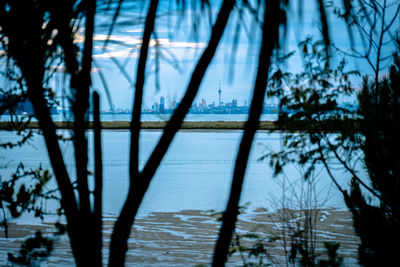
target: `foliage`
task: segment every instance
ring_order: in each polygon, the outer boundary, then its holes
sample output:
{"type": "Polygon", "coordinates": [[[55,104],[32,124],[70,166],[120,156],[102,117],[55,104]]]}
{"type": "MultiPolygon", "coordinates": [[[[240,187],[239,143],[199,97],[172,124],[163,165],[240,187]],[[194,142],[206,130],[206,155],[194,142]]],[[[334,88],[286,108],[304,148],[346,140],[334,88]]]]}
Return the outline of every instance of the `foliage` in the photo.
{"type": "MultiPolygon", "coordinates": [[[[241,234],[234,232],[229,252],[229,258],[238,253],[242,261],[242,266],[269,266],[286,264],[287,266],[322,267],[332,267],[341,266],[343,262],[343,258],[338,255],[339,243],[324,242],[324,250],[317,250],[316,246],[315,231],[316,225],[309,225],[310,216],[316,215],[311,212],[304,213],[304,220],[300,218],[293,218],[289,220],[281,217],[279,221],[274,221],[274,223],[279,224],[281,228],[286,228],[286,231],[263,234],[258,233],[264,228],[261,225],[249,232],[241,234]],[[283,261],[271,252],[274,249],[282,245],[285,252],[285,256],[283,261]],[[289,250],[286,254],[286,246],[289,246],[289,250]],[[292,229],[289,224],[294,224],[292,229]]],[[[268,221],[263,223],[270,223],[274,220],[268,221]]],[[[281,211],[286,212],[291,213],[288,211],[281,211]]]]}
{"type": "MultiPolygon", "coordinates": [[[[90,102],[93,58],[93,51],[96,11],[101,10],[112,10],[113,16],[108,34],[111,35],[123,3],[131,3],[136,1],[73,0],[67,1],[29,0],[20,1],[0,0],[0,38],[1,48],[5,53],[0,54],[7,62],[7,67],[15,70],[32,105],[44,137],[55,177],[61,197],[61,202],[67,221],[71,247],[78,266],[102,266],[102,235],[102,167],[100,125],[95,134],[95,148],[94,159],[96,167],[94,178],[88,175],[88,163],[89,153],[86,133],[88,126],[88,114],[90,102]],[[47,89],[51,75],[56,67],[62,67],[68,80],[68,95],[73,116],[73,143],[75,155],[75,174],[71,174],[67,168],[59,144],[55,126],[50,115],[50,97],[52,91],[47,89]],[[80,43],[75,42],[78,36],[83,37],[80,43]],[[89,184],[94,184],[94,190],[89,189],[89,184]]],[[[147,60],[149,53],[150,40],[153,35],[157,38],[154,29],[156,18],[160,15],[157,11],[159,1],[137,1],[141,7],[149,3],[146,17],[134,17],[134,22],[144,26],[136,77],[132,120],[129,179],[130,183],[128,197],[114,226],[110,245],[109,262],[110,266],[122,266],[125,261],[128,239],[136,214],[151,181],[199,90],[200,86],[222,38],[230,16],[235,11],[242,12],[241,7],[245,7],[258,27],[254,27],[262,37],[262,43],[259,48],[258,72],[254,83],[252,103],[237,158],[231,193],[215,251],[214,266],[223,266],[237,217],[239,200],[250,150],[259,121],[268,79],[268,73],[273,52],[280,44],[281,26],[285,25],[289,1],[239,1],[223,0],[206,46],[195,67],[182,100],[167,125],[159,141],[143,168],[139,168],[139,149],[140,121],[147,60]]],[[[325,9],[326,1],[317,1],[319,9],[325,55],[329,54],[329,39],[328,22],[325,9]]],[[[211,12],[208,1],[202,0],[200,6],[211,12]]],[[[350,0],[343,0],[347,12],[351,10],[350,0]]],[[[185,1],[177,1],[178,5],[185,9],[185,1]]],[[[198,13],[190,12],[197,18],[198,13]]],[[[326,89],[328,85],[321,85],[326,89]]],[[[328,110],[331,103],[327,103],[328,110]]],[[[243,14],[239,13],[240,20],[243,14]]],[[[195,33],[197,25],[195,21],[195,33]]]]}
{"type": "MultiPolygon", "coordinates": [[[[15,219],[19,217],[25,212],[32,212],[34,216],[43,219],[44,215],[48,214],[45,208],[45,202],[50,199],[54,199],[58,201],[57,190],[51,190],[47,189],[47,184],[51,178],[49,170],[41,168],[26,170],[23,164],[20,163],[10,179],[2,180],[0,175],[0,209],[2,209],[2,219],[1,224],[4,229],[5,237],[8,238],[8,222],[7,217],[10,216],[15,219]]],[[[53,247],[53,243],[52,239],[42,236],[41,232],[37,232],[35,236],[24,241],[17,257],[9,252],[8,257],[11,262],[21,265],[31,265],[44,260],[50,255],[53,247]]]]}
{"type": "Polygon", "coordinates": [[[40,265],[40,262],[44,260],[49,257],[53,248],[53,240],[42,235],[41,232],[36,232],[34,237],[26,239],[21,245],[21,248],[18,256],[14,256],[12,253],[8,253],[8,257],[9,261],[15,264],[27,266],[33,266],[40,265]]]}
{"type": "Polygon", "coordinates": [[[395,253],[399,248],[397,244],[400,236],[399,225],[400,192],[399,145],[398,139],[400,126],[400,98],[399,87],[400,76],[399,51],[394,56],[394,64],[390,69],[389,76],[382,79],[377,83],[375,77],[371,80],[366,76],[358,95],[359,109],[339,105],[340,96],[353,93],[348,75],[355,72],[344,72],[343,63],[335,70],[331,70],[318,63],[321,57],[314,45],[305,44],[302,57],[306,59],[305,72],[292,79],[287,79],[288,75],[277,72],[272,84],[276,89],[271,93],[282,97],[282,111],[279,122],[286,124],[304,123],[304,132],[288,134],[284,139],[284,151],[269,153],[271,165],[275,167],[275,174],[280,173],[287,163],[297,163],[307,168],[304,178],[308,178],[315,170],[316,166],[322,165],[344,197],[347,205],[353,214],[356,233],[360,236],[359,259],[361,264],[368,266],[375,266],[379,265],[394,266],[398,260],[395,253]],[[339,175],[348,175],[352,179],[349,191],[337,182],[338,170],[344,171],[339,175]],[[288,91],[282,88],[283,81],[287,82],[288,91]],[[361,176],[362,171],[367,172],[367,177],[361,176]]]}
{"type": "MultiPolygon", "coordinates": [[[[15,85],[31,102],[43,135],[61,198],[61,203],[67,222],[72,252],[78,266],[101,266],[103,261],[102,252],[103,243],[102,234],[102,169],[100,124],[98,119],[94,137],[95,147],[94,151],[95,171],[94,176],[89,176],[88,165],[89,153],[87,135],[92,76],[93,49],[95,26],[95,16],[101,12],[112,13],[108,34],[111,35],[123,5],[129,10],[136,1],[115,1],[77,0],[57,2],[44,0],[16,1],[0,0],[0,43],[2,51],[0,58],[7,63],[4,67],[17,73],[19,84],[12,79],[6,79],[11,90],[15,85]],[[72,139],[75,153],[75,174],[71,173],[66,167],[55,126],[50,111],[51,106],[48,87],[53,73],[59,70],[64,73],[67,95],[73,119],[72,139]],[[94,190],[88,187],[94,183],[94,190]]],[[[110,266],[120,266],[124,265],[130,231],[140,204],[151,181],[199,90],[203,78],[214,56],[235,5],[235,1],[223,1],[211,30],[209,40],[193,71],[185,93],[174,114],[169,121],[159,141],[143,169],[139,168],[139,150],[140,120],[147,62],[151,37],[157,42],[157,36],[154,27],[156,19],[160,16],[159,0],[145,2],[141,1],[137,2],[138,11],[148,7],[145,17],[131,15],[134,21],[127,23],[141,25],[143,32],[141,45],[131,48],[140,50],[135,85],[135,93],[132,118],[129,180],[130,182],[128,197],[114,226],[110,245],[109,262],[110,266]]],[[[200,10],[212,12],[208,1],[201,1],[200,10]]],[[[185,1],[177,1],[175,7],[185,11],[185,1]]],[[[196,9],[191,14],[198,18],[196,9]]],[[[243,7],[248,5],[243,1],[243,7]]]]}
{"type": "Polygon", "coordinates": [[[343,258],[339,256],[338,257],[337,251],[340,245],[340,244],[337,243],[325,242],[324,245],[328,255],[328,260],[324,260],[324,259],[319,260],[318,266],[323,267],[329,267],[327,266],[333,267],[337,267],[341,266],[343,262],[343,258]]]}
{"type": "Polygon", "coordinates": [[[44,206],[44,201],[48,199],[58,199],[57,195],[55,194],[56,190],[47,190],[46,185],[51,178],[49,170],[40,168],[33,170],[25,170],[24,164],[20,163],[14,173],[12,174],[10,179],[2,180],[0,176],[0,207],[3,211],[3,219],[2,224],[5,228],[5,233],[7,237],[7,220],[6,213],[9,213],[14,218],[18,218],[24,211],[33,212],[35,216],[43,219],[43,217],[46,213],[44,206]]]}
{"type": "Polygon", "coordinates": [[[355,112],[355,106],[338,104],[355,93],[351,83],[351,76],[360,74],[356,71],[346,71],[344,59],[334,70],[325,64],[327,59],[324,54],[322,43],[318,41],[313,43],[310,37],[298,45],[304,65],[304,71],[299,74],[284,73],[279,69],[273,73],[270,83],[269,97],[278,96],[281,100],[281,110],[278,122],[289,129],[301,127],[305,130],[298,132],[290,132],[284,135],[283,140],[284,151],[267,153],[262,159],[269,159],[276,175],[282,172],[284,165],[291,163],[296,163],[305,168],[304,178],[308,179],[314,171],[317,163],[328,163],[331,158],[335,158],[337,152],[345,157],[344,161],[350,164],[355,162],[349,157],[353,151],[358,149],[355,141],[358,136],[354,134],[354,119],[358,117],[355,112]],[[331,132],[341,130],[341,136],[331,132]]]}
{"type": "Polygon", "coordinates": [[[235,232],[232,239],[231,245],[228,256],[230,257],[234,254],[238,252],[242,261],[242,266],[260,266],[270,266],[274,261],[274,257],[271,255],[270,250],[273,246],[276,238],[271,238],[263,236],[254,232],[250,232],[242,234],[235,232]]]}
{"type": "Polygon", "coordinates": [[[394,64],[390,70],[389,76],[384,78],[377,84],[365,77],[358,99],[360,104],[359,113],[362,118],[361,133],[364,137],[360,145],[364,155],[364,163],[368,174],[368,178],[372,188],[380,198],[372,198],[364,193],[362,188],[357,180],[353,179],[351,183],[350,193],[345,198],[347,204],[353,214],[355,229],[361,240],[361,244],[359,248],[359,257],[360,263],[366,266],[375,266],[379,265],[392,266],[399,262],[397,255],[399,249],[400,227],[400,161],[398,137],[400,133],[400,49],[400,41],[397,41],[398,50],[394,56],[394,64]]]}
{"type": "MultiPolygon", "coordinates": [[[[316,192],[318,180],[314,176],[306,181],[302,180],[297,180],[291,182],[283,175],[282,180],[278,177],[282,191],[282,195],[278,197],[271,197],[270,204],[276,211],[268,214],[265,221],[259,223],[252,229],[248,232],[239,231],[235,231],[230,245],[229,256],[231,259],[234,254],[239,256],[242,262],[242,266],[280,266],[286,264],[286,266],[340,266],[344,259],[336,253],[339,248],[339,243],[330,243],[322,242],[317,239],[318,224],[321,214],[321,209],[324,202],[320,197],[320,192],[316,192]]],[[[241,213],[245,213],[246,207],[241,206],[241,213]]]]}
{"type": "Polygon", "coordinates": [[[364,0],[354,4],[354,8],[350,14],[345,11],[345,7],[338,5],[338,3],[332,2],[332,7],[334,15],[345,21],[349,25],[349,29],[353,29],[353,35],[350,36],[351,47],[340,48],[333,43],[333,48],[345,57],[349,57],[368,66],[372,72],[374,77],[375,83],[377,83],[383,73],[390,67],[391,55],[392,51],[387,47],[392,45],[395,36],[399,26],[398,23],[400,16],[400,3],[396,0],[364,0]]]}

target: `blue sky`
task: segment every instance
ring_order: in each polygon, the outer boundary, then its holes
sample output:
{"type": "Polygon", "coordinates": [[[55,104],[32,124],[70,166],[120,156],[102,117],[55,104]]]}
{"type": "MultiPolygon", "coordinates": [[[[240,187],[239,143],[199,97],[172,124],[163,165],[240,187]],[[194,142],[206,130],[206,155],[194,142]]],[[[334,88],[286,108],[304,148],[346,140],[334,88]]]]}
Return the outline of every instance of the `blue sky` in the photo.
{"type": "MultiPolygon", "coordinates": [[[[159,17],[156,22],[156,33],[161,54],[158,76],[160,88],[156,88],[155,71],[156,67],[155,46],[156,42],[152,40],[148,64],[144,100],[144,107],[150,107],[154,102],[158,102],[161,96],[165,96],[167,105],[172,101],[178,101],[183,94],[194,66],[206,44],[210,33],[210,27],[207,13],[200,16],[197,34],[193,34],[193,10],[189,6],[184,17],[174,14],[175,8],[167,5],[168,1],[161,1],[162,5],[159,9],[159,17]],[[181,26],[176,26],[179,19],[181,26]]],[[[239,105],[250,100],[258,54],[259,32],[250,20],[250,16],[245,16],[240,32],[240,37],[235,55],[235,61],[232,65],[232,48],[236,24],[238,17],[236,12],[230,19],[229,24],[213,61],[208,70],[196,100],[198,103],[203,97],[209,103],[218,99],[217,91],[220,83],[222,91],[222,101],[227,102],[237,99],[239,105]]],[[[131,85],[114,62],[122,63],[130,81],[135,81],[136,69],[141,40],[142,26],[138,25],[117,25],[106,49],[102,49],[106,34],[104,28],[98,27],[95,36],[95,63],[93,77],[93,87],[102,94],[102,109],[108,109],[110,104],[106,101],[105,92],[99,77],[99,70],[104,75],[111,92],[113,102],[117,108],[131,108],[134,92],[131,85]]],[[[293,1],[288,17],[288,32],[285,44],[286,51],[296,50],[298,42],[310,35],[319,40],[319,14],[315,6],[315,0],[307,0],[302,3],[303,12],[302,23],[299,23],[297,1],[293,1]]],[[[351,49],[345,24],[334,16],[328,8],[332,41],[344,50],[351,49]]],[[[121,23],[135,21],[135,17],[144,16],[147,8],[126,8],[117,21],[121,23]]],[[[297,54],[285,66],[286,71],[297,72],[302,71],[302,64],[297,54]]],[[[357,68],[367,72],[371,71],[365,61],[348,58],[348,68],[357,68]]],[[[211,1],[212,17],[214,20],[221,1],[211,1]]],[[[98,15],[96,19],[98,24],[109,22],[110,18],[98,15]]],[[[362,45],[355,35],[355,49],[362,49],[362,45]]],[[[336,53],[332,64],[338,63],[342,56],[336,53]]],[[[387,46],[384,52],[390,54],[395,47],[387,46]]],[[[356,79],[355,84],[360,82],[356,79]]]]}

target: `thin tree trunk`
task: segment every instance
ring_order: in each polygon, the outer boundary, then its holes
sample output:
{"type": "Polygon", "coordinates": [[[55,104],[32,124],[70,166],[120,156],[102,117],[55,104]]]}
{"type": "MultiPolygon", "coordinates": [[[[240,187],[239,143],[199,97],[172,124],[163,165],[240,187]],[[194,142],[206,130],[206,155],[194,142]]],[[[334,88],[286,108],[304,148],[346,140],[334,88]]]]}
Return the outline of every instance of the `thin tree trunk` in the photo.
{"type": "Polygon", "coordinates": [[[149,158],[142,172],[146,184],[149,184],[151,179],[155,173],[168,149],[176,133],[180,129],[184,119],[190,108],[198,92],[200,86],[208,67],[212,60],[226,27],[229,18],[235,4],[235,0],[225,0],[222,5],[215,23],[213,27],[210,39],[207,46],[199,60],[193,72],[185,94],[170,120],[169,120],[159,141],[149,158]]]}
{"type": "Polygon", "coordinates": [[[237,156],[228,204],[223,216],[223,220],[216,246],[214,251],[213,266],[224,266],[226,261],[232,236],[237,219],[239,202],[245,173],[254,136],[258,127],[267,85],[268,81],[268,74],[272,53],[279,40],[280,0],[273,0],[271,1],[265,1],[265,8],[261,50],[260,51],[257,75],[248,119],[245,125],[244,133],[240,144],[239,151],[237,156]]]}
{"type": "Polygon", "coordinates": [[[132,215],[131,206],[132,205],[131,196],[134,189],[134,180],[139,179],[139,148],[140,126],[140,122],[142,103],[143,91],[145,80],[145,74],[149,45],[152,33],[154,28],[157,10],[159,1],[155,0],[150,2],[150,4],[146,19],[137,71],[135,94],[130,131],[131,131],[130,162],[129,168],[130,184],[129,194],[122,210],[114,226],[113,232],[111,240],[109,262],[109,266],[124,266],[127,248],[127,244],[134,216],[132,215]]]}
{"type": "MultiPolygon", "coordinates": [[[[64,210],[67,221],[67,228],[70,239],[71,248],[75,259],[78,260],[81,256],[82,251],[80,243],[80,236],[77,230],[79,227],[79,222],[77,202],[75,197],[74,192],[63,158],[61,150],[59,145],[55,127],[50,115],[50,112],[43,94],[43,89],[40,87],[36,87],[28,85],[29,98],[32,104],[41,129],[42,131],[50,161],[61,195],[61,205],[64,210]]],[[[41,79],[40,81],[39,80],[41,86],[41,79]]]]}
{"type": "MultiPolygon", "coordinates": [[[[131,184],[127,199],[119,217],[114,227],[111,246],[109,266],[122,266],[124,262],[127,249],[127,243],[132,225],[138,209],[150,182],[168,149],[175,135],[180,128],[184,118],[189,110],[198,90],[210,63],[213,58],[224,31],[235,2],[234,0],[225,0],[222,4],[207,47],[200,58],[193,73],[185,94],[180,104],[167,124],[163,134],[141,173],[137,173],[137,175],[131,176],[131,184]]],[[[138,142],[135,149],[134,161],[138,160],[138,142]]],[[[138,164],[133,162],[134,166],[138,164]]]]}
{"type": "MultiPolygon", "coordinates": [[[[90,194],[88,184],[88,145],[86,135],[88,118],[88,114],[91,78],[93,43],[94,25],[94,20],[96,9],[96,0],[86,0],[82,2],[85,10],[85,37],[82,55],[81,70],[76,74],[72,73],[71,82],[71,88],[76,92],[73,100],[74,122],[73,132],[74,130],[74,143],[78,193],[79,197],[79,217],[80,223],[75,230],[81,238],[80,244],[81,248],[80,256],[75,260],[79,266],[102,266],[101,239],[101,227],[99,227],[99,221],[101,221],[101,210],[100,214],[96,213],[94,205],[90,200],[90,194]],[[96,215],[100,217],[96,218],[96,215]]],[[[100,199],[94,200],[99,201],[100,199]]]]}
{"type": "Polygon", "coordinates": [[[103,170],[102,161],[101,129],[100,114],[100,104],[99,95],[96,91],[93,94],[93,119],[94,125],[93,129],[94,133],[94,149],[95,171],[95,177],[94,200],[94,208],[93,212],[95,223],[95,233],[96,233],[94,245],[95,245],[95,250],[98,254],[96,258],[95,266],[101,266],[102,264],[102,205],[103,170]]]}

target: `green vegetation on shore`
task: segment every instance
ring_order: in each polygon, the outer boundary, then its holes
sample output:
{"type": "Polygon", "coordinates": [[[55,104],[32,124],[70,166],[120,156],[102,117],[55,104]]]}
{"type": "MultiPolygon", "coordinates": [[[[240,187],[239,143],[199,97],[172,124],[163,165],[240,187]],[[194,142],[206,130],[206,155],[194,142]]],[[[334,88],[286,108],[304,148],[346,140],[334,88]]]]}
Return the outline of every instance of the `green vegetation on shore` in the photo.
{"type": "MultiPolygon", "coordinates": [[[[181,129],[186,130],[243,130],[245,126],[245,121],[185,121],[182,125],[181,129]]],[[[304,122],[299,122],[298,124],[284,125],[276,121],[260,121],[258,129],[260,130],[279,131],[302,131],[313,126],[304,122]]],[[[130,126],[130,121],[102,121],[101,125],[103,129],[112,130],[128,130],[130,126]]],[[[336,121],[331,123],[330,129],[333,131],[337,131],[343,128],[357,130],[358,128],[358,123],[354,121],[336,121]]],[[[164,121],[145,121],[141,123],[141,129],[164,129],[166,124],[164,121]]],[[[56,129],[72,129],[73,125],[73,122],[63,121],[55,122],[56,129]]],[[[8,122],[0,122],[0,130],[14,130],[18,129],[18,125],[8,122]]],[[[28,128],[39,129],[39,125],[38,122],[29,122],[28,128]]],[[[88,128],[93,130],[93,122],[89,122],[88,128]]]]}

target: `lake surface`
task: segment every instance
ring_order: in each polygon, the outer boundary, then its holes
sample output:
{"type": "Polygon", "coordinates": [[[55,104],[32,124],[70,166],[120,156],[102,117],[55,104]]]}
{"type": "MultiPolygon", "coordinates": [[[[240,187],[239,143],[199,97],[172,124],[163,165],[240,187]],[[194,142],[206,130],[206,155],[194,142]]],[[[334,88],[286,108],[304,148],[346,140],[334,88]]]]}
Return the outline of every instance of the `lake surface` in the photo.
{"type": "MultiPolygon", "coordinates": [[[[176,212],[184,210],[206,210],[211,209],[222,211],[225,207],[228,198],[236,154],[242,131],[222,131],[218,132],[206,131],[180,131],[176,137],[154,178],[139,210],[139,216],[143,217],[152,212],[176,212]]],[[[298,205],[301,191],[305,189],[305,184],[300,178],[300,170],[292,165],[287,168],[284,176],[273,178],[272,171],[267,161],[258,161],[259,158],[267,152],[266,147],[274,149],[280,149],[282,133],[258,132],[253,146],[241,199],[242,204],[250,202],[249,209],[264,207],[272,210],[281,208],[279,202],[282,198],[283,191],[291,198],[294,206],[298,205]]],[[[128,170],[129,132],[106,130],[103,134],[104,182],[104,215],[114,216],[118,214],[126,196],[128,185],[128,170]]],[[[46,168],[50,167],[42,136],[36,134],[30,144],[12,149],[0,149],[0,166],[7,166],[1,170],[2,177],[6,178],[15,169],[19,162],[23,162],[26,168],[35,168],[40,165],[46,168]]],[[[315,188],[321,206],[330,207],[345,208],[342,197],[334,187],[324,171],[319,171],[315,188]]],[[[159,138],[162,131],[142,131],[140,142],[140,164],[143,166],[159,138]]],[[[69,171],[73,175],[73,146],[69,141],[61,144],[69,171]]],[[[16,140],[15,132],[0,131],[1,142],[16,140]]],[[[343,175],[339,177],[340,184],[346,185],[349,183],[348,176],[343,175]]],[[[88,132],[88,140],[92,141],[92,132],[88,132]]],[[[67,134],[67,131],[60,131],[60,134],[67,134]]]]}

